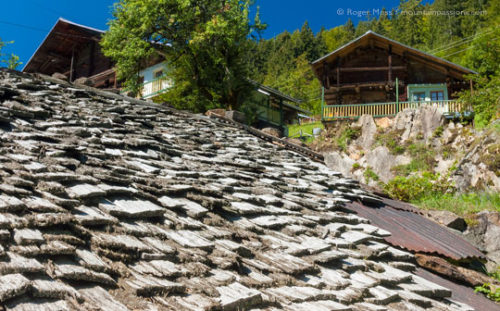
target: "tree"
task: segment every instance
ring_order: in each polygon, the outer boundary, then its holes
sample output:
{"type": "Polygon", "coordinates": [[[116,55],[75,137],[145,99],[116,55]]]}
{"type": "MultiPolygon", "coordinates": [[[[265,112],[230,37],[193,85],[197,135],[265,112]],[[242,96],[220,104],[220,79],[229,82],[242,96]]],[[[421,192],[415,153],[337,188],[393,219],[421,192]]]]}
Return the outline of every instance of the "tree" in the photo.
{"type": "Polygon", "coordinates": [[[249,53],[252,49],[251,40],[255,40],[260,31],[266,27],[260,23],[257,13],[255,21],[251,23],[249,17],[250,0],[120,0],[114,7],[113,15],[115,19],[110,22],[109,27],[101,42],[104,54],[114,60],[120,77],[126,79],[126,85],[137,91],[139,78],[137,74],[141,66],[145,66],[152,57],[160,55],[166,60],[169,71],[169,76],[173,81],[173,87],[163,98],[176,107],[200,111],[216,107],[236,107],[242,94],[250,92],[251,86],[247,80],[249,73],[249,53]]]}
{"type": "Polygon", "coordinates": [[[4,53],[1,52],[4,47],[8,44],[12,44],[13,42],[14,41],[5,42],[0,39],[0,67],[4,66],[10,69],[15,69],[23,63],[19,61],[19,57],[17,55],[13,54],[8,55],[4,53]]]}
{"type": "Polygon", "coordinates": [[[497,25],[482,30],[487,34],[474,39],[464,58],[465,65],[477,71],[480,74],[471,76],[475,83],[474,91],[472,94],[468,91],[461,92],[461,98],[467,102],[472,103],[476,115],[475,120],[479,126],[485,126],[500,114],[500,43],[496,40],[500,35],[500,30],[497,25]]]}

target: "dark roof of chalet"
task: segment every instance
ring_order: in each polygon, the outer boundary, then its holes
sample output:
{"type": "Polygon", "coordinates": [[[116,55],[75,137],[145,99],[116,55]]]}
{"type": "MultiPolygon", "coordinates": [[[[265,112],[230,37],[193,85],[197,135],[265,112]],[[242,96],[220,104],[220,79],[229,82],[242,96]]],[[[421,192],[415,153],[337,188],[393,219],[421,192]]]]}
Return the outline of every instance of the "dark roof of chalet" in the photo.
{"type": "Polygon", "coordinates": [[[416,58],[427,61],[433,64],[445,67],[461,75],[468,74],[477,74],[477,72],[454,63],[447,60],[422,51],[406,45],[369,30],[366,33],[331,52],[312,62],[311,64],[316,74],[319,75],[319,71],[321,70],[323,62],[335,60],[338,56],[343,56],[351,52],[358,47],[368,44],[372,42],[378,47],[387,49],[390,45],[393,53],[402,55],[405,52],[410,57],[416,58]]]}
{"type": "Polygon", "coordinates": [[[100,38],[104,31],[78,24],[62,18],[59,18],[58,20],[23,68],[23,72],[58,72],[62,73],[70,70],[70,64],[74,46],[78,50],[78,47],[91,41],[99,42],[100,38]]]}
{"type": "Polygon", "coordinates": [[[208,117],[195,115],[86,87],[77,87],[58,80],[2,70],[0,79],[0,309],[11,310],[173,310],[408,310],[471,310],[447,289],[416,275],[414,256],[383,241],[389,232],[369,224],[366,220],[344,209],[344,204],[351,201],[380,202],[379,198],[360,188],[359,184],[304,156],[256,137],[240,127],[208,117]]]}
{"type": "Polygon", "coordinates": [[[255,81],[251,80],[248,80],[253,84],[260,90],[268,93],[276,98],[284,100],[283,105],[294,110],[307,114],[311,114],[311,112],[296,105],[303,103],[302,102],[302,100],[295,98],[283,93],[278,90],[268,86],[263,85],[255,81]],[[287,103],[290,102],[297,104],[295,105],[287,103]]]}

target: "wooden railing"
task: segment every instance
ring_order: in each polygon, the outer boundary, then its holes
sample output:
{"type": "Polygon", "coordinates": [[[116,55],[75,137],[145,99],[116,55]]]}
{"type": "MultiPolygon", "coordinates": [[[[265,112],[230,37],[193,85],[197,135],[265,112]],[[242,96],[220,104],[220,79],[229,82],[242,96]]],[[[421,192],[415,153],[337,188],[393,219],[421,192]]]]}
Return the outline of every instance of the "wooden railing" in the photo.
{"type": "Polygon", "coordinates": [[[166,78],[160,78],[155,80],[145,83],[142,85],[142,89],[139,96],[140,98],[145,99],[153,97],[165,91],[171,86],[171,82],[170,79],[166,78]]]}
{"type": "Polygon", "coordinates": [[[348,119],[356,119],[365,114],[371,115],[374,117],[380,117],[393,116],[405,109],[410,108],[415,109],[423,105],[427,105],[437,107],[440,112],[444,114],[451,113],[460,113],[466,111],[471,111],[470,105],[456,100],[440,100],[438,101],[403,102],[374,103],[364,104],[336,105],[326,105],[322,107],[323,113],[322,111],[323,120],[348,119]]]}

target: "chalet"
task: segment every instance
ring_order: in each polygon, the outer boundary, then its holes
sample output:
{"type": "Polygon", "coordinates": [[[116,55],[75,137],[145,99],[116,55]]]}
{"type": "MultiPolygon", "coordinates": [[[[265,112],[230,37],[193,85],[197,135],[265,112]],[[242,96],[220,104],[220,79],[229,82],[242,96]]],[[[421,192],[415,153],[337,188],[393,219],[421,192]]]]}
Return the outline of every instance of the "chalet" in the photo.
{"type": "Polygon", "coordinates": [[[391,116],[406,108],[429,104],[436,106],[445,114],[454,114],[463,112],[468,107],[463,103],[457,101],[455,95],[457,91],[472,88],[472,82],[465,76],[476,72],[446,60],[405,45],[369,30],[363,35],[315,61],[311,65],[316,76],[320,81],[324,90],[322,110],[322,120],[327,121],[346,119],[354,119],[364,114],[370,114],[376,117],[391,116]]]}
{"type": "Polygon", "coordinates": [[[108,58],[104,56],[100,48],[99,42],[104,31],[82,25],[60,18],[56,23],[24,67],[22,72],[33,73],[40,73],[48,75],[61,74],[65,76],[71,82],[79,78],[86,77],[92,81],[92,85],[99,88],[118,88],[118,83],[112,61],[108,58]]]}
{"type": "MultiPolygon", "coordinates": [[[[124,92],[116,75],[113,62],[102,53],[99,43],[104,31],[82,25],[60,18],[24,67],[23,72],[32,73],[41,73],[46,75],[63,74],[68,81],[72,82],[79,78],[88,78],[91,85],[97,88],[112,88],[124,92]]],[[[256,90],[251,98],[246,100],[256,104],[259,122],[261,126],[272,126],[281,127],[285,124],[295,123],[299,114],[309,114],[311,113],[297,106],[300,101],[269,87],[255,83],[256,90]]],[[[168,76],[168,68],[164,59],[159,57],[153,57],[140,66],[139,75],[142,87],[137,97],[141,99],[152,100],[159,95],[167,91],[171,87],[172,83],[168,76]]]]}

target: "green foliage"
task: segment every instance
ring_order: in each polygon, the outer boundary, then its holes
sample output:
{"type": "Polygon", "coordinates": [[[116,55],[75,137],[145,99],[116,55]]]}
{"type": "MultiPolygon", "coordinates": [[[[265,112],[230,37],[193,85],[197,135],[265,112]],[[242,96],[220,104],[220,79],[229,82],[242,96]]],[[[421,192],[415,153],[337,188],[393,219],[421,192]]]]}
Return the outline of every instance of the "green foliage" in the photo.
{"type": "Polygon", "coordinates": [[[340,150],[345,151],[347,150],[347,147],[352,140],[354,140],[359,137],[361,133],[361,129],[359,128],[346,127],[340,134],[337,138],[336,141],[336,145],[340,150]]]}
{"type": "Polygon", "coordinates": [[[444,127],[442,126],[438,126],[440,127],[437,127],[433,134],[433,137],[441,137],[443,133],[444,129],[444,127]]]}
{"type": "Polygon", "coordinates": [[[475,287],[475,292],[479,292],[484,294],[490,299],[496,302],[500,302],[500,287],[497,287],[493,289],[490,283],[486,283],[481,286],[479,286],[475,287]]]}
{"type": "Polygon", "coordinates": [[[121,0],[114,6],[113,19],[109,24],[109,30],[103,37],[101,43],[104,54],[114,60],[120,77],[126,79],[126,85],[132,89],[138,90],[138,71],[156,57],[164,58],[170,71],[169,75],[173,81],[173,87],[163,96],[169,103],[179,108],[201,111],[216,107],[236,108],[241,98],[249,93],[252,88],[247,79],[250,72],[248,60],[250,56],[252,35],[264,28],[256,15],[255,23],[251,23],[248,15],[250,0],[228,0],[222,1],[200,0],[121,0]]]}
{"type": "Polygon", "coordinates": [[[351,171],[353,171],[357,170],[361,168],[361,165],[357,162],[355,162],[352,166],[351,171]]]}
{"type": "Polygon", "coordinates": [[[13,41],[5,42],[0,39],[0,67],[4,66],[10,69],[15,69],[19,66],[22,65],[22,62],[19,62],[19,56],[18,56],[14,54],[7,55],[7,54],[1,52],[4,47],[8,44],[10,44],[14,43],[13,41]]]}
{"type": "MultiPolygon", "coordinates": [[[[493,286],[489,283],[486,283],[481,286],[479,286],[475,287],[475,292],[479,292],[484,294],[490,299],[496,302],[500,302],[500,286],[496,285],[497,286],[493,286]]],[[[488,273],[489,276],[499,282],[500,282],[500,267],[498,267],[496,271],[492,273],[488,273]]]]}
{"type": "Polygon", "coordinates": [[[451,187],[451,184],[444,179],[439,176],[441,175],[425,172],[420,176],[412,176],[408,177],[398,176],[387,183],[384,187],[384,191],[393,198],[405,201],[413,201],[422,199],[426,196],[431,195],[436,195],[444,193],[451,187]]]}
{"type": "Polygon", "coordinates": [[[389,149],[392,154],[403,154],[405,150],[405,146],[400,144],[400,137],[402,133],[402,131],[391,131],[393,130],[382,133],[378,133],[375,138],[376,145],[385,146],[389,149]]]}
{"type": "Polygon", "coordinates": [[[366,182],[368,182],[372,180],[377,182],[378,180],[379,182],[379,176],[375,173],[371,167],[367,167],[364,172],[363,175],[365,178],[366,182]]]}

